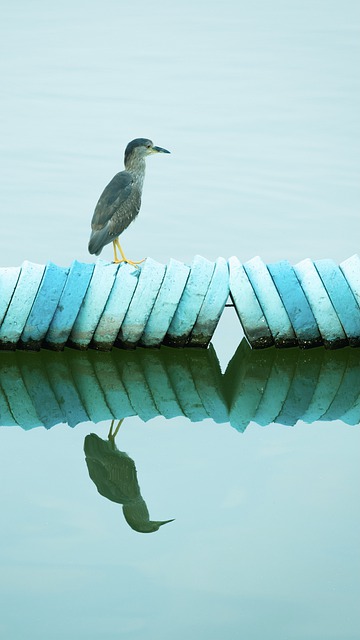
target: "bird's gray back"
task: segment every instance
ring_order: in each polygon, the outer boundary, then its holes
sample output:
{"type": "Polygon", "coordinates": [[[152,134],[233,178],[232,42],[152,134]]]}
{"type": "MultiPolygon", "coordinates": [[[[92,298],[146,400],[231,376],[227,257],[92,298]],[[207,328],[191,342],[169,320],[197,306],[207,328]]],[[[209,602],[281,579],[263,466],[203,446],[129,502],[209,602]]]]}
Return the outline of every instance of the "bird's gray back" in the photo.
{"type": "MultiPolygon", "coordinates": [[[[91,224],[93,230],[98,230],[104,227],[111,219],[126,203],[130,204],[129,200],[133,200],[132,196],[134,187],[138,193],[140,191],[136,188],[132,174],[126,171],[123,171],[116,174],[105,188],[101,195],[95,208],[91,224]]],[[[141,191],[140,196],[141,199],[141,191]]]]}
{"type": "Polygon", "coordinates": [[[89,244],[89,252],[98,254],[104,246],[112,241],[122,233],[136,217],[140,211],[143,180],[127,171],[123,171],[116,174],[104,190],[100,197],[95,209],[91,223],[92,229],[92,233],[89,244]]]}

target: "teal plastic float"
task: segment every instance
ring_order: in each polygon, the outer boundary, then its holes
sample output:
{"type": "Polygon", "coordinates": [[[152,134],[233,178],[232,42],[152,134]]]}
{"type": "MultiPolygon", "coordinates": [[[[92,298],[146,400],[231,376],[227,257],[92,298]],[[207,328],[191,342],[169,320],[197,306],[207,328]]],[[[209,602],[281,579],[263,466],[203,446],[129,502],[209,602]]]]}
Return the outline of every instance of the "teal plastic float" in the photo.
{"type": "Polygon", "coordinates": [[[127,264],[116,264],[99,261],[95,264],[74,262],[68,269],[50,263],[45,266],[24,262],[21,268],[0,268],[0,349],[37,349],[44,347],[61,350],[67,345],[80,349],[94,348],[109,351],[114,345],[125,348],[140,346],[206,347],[211,339],[227,302],[235,308],[248,342],[253,348],[298,346],[311,347],[322,345],[328,348],[360,345],[360,259],[356,254],[339,265],[330,260],[304,260],[292,267],[287,261],[266,265],[258,256],[243,264],[235,257],[228,259],[218,258],[215,263],[197,255],[190,266],[172,259],[167,266],[148,258],[139,269],[127,264]]]}

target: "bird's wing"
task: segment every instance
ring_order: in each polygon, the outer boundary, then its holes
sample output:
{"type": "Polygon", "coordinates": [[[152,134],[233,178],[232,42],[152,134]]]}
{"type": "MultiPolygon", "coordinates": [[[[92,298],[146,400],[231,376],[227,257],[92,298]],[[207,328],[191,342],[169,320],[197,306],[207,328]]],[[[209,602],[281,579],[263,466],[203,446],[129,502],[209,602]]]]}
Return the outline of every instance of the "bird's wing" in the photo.
{"type": "Polygon", "coordinates": [[[94,231],[102,229],[112,217],[113,215],[119,208],[129,197],[131,193],[133,181],[130,173],[126,171],[122,171],[115,175],[108,185],[106,187],[100,197],[95,209],[92,220],[91,225],[94,231]]]}

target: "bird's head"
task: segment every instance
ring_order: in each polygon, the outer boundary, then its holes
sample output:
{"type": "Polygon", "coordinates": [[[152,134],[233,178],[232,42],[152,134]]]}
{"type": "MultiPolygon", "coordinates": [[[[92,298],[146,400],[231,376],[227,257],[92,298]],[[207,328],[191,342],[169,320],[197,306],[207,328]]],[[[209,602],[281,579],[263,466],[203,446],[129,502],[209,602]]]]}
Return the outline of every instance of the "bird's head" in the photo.
{"type": "Polygon", "coordinates": [[[158,146],[155,146],[151,140],[143,138],[138,138],[131,141],[127,146],[125,150],[125,167],[142,160],[147,156],[152,154],[159,153],[171,153],[165,149],[158,146]]]}

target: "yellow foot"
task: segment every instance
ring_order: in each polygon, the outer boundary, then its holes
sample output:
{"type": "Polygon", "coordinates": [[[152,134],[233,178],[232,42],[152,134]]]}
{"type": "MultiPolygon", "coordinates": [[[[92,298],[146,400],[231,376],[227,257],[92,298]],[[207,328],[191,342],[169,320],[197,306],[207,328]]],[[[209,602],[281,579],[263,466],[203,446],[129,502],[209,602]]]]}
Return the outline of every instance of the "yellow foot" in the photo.
{"type": "Polygon", "coordinates": [[[127,259],[122,249],[118,238],[116,238],[113,242],[114,259],[114,263],[117,264],[124,262],[133,266],[136,267],[143,262],[144,262],[145,259],[138,261],[132,261],[127,259]],[[119,250],[121,257],[121,259],[118,258],[117,250],[119,250]]]}
{"type": "Polygon", "coordinates": [[[140,268],[137,266],[146,260],[144,259],[143,259],[139,261],[132,261],[126,258],[122,259],[117,259],[113,261],[116,264],[124,263],[129,264],[137,268],[140,268]]]}

